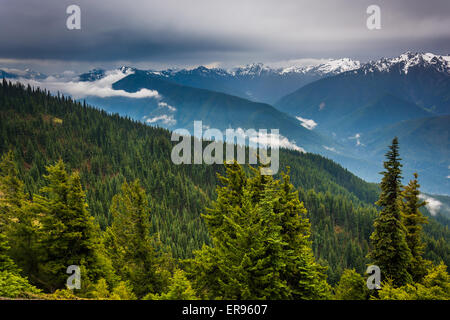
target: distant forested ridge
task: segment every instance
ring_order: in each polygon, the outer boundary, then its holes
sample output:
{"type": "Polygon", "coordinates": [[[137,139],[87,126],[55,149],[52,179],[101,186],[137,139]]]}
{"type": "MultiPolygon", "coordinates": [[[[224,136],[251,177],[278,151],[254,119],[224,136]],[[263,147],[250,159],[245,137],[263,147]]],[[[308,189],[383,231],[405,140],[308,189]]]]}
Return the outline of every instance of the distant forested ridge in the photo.
{"type": "MultiPolygon", "coordinates": [[[[37,212],[46,208],[46,216],[51,217],[51,207],[60,187],[64,186],[79,204],[68,203],[67,214],[75,210],[89,226],[84,229],[88,248],[94,248],[96,258],[90,262],[93,270],[92,279],[104,279],[93,284],[96,298],[102,295],[135,298],[192,298],[198,294],[205,283],[214,283],[210,278],[201,283],[193,280],[195,273],[188,266],[186,275],[180,266],[181,260],[199,258],[192,253],[204,245],[217,247],[218,240],[211,236],[212,228],[203,220],[207,208],[212,208],[219,201],[216,187],[222,184],[217,174],[223,177],[229,173],[223,165],[175,165],[171,162],[170,153],[174,143],[170,139],[171,133],[164,129],[151,127],[139,122],[104,112],[61,95],[53,96],[47,91],[4,82],[0,86],[0,154],[4,155],[3,177],[8,177],[16,168],[18,181],[23,181],[23,201],[37,212]],[[121,212],[133,212],[136,216],[123,217],[124,224],[138,219],[143,223],[134,231],[143,233],[143,244],[136,244],[137,250],[144,250],[146,254],[133,258],[133,252],[116,249],[135,239],[126,239],[126,233],[116,221],[121,212]],[[144,274],[149,279],[159,279],[145,287],[136,289],[144,274]],[[185,295],[177,296],[173,290],[181,283],[186,287],[185,295]],[[165,265],[164,270],[146,270],[145,265],[165,265]],[[133,260],[135,273],[126,265],[133,260]],[[117,293],[105,293],[113,285],[117,293]],[[95,219],[88,223],[90,215],[95,219]]],[[[280,167],[283,172],[289,171],[289,180],[305,210],[305,232],[310,234],[311,244],[301,243],[310,248],[318,267],[310,272],[315,273],[315,288],[310,297],[327,298],[327,285],[336,285],[343,274],[345,269],[355,269],[358,274],[363,274],[368,263],[369,239],[374,230],[373,223],[378,210],[374,204],[380,197],[379,185],[367,183],[332,161],[318,155],[280,149],[280,167]]],[[[441,261],[449,265],[450,234],[446,226],[429,217],[424,229],[424,257],[437,265],[441,261]]],[[[236,292],[217,290],[218,295],[241,298],[250,297],[303,298],[292,286],[283,287],[279,282],[277,292],[246,291],[236,292]]],[[[11,261],[17,264],[15,274],[27,276],[24,266],[29,266],[26,261],[11,261]]],[[[58,287],[46,286],[30,276],[30,283],[50,292],[58,287]]],[[[278,204],[263,199],[256,203],[267,213],[266,206],[275,208],[278,204]]],[[[282,192],[270,183],[263,184],[269,198],[271,192],[282,192]]],[[[214,253],[202,248],[201,257],[216,254],[221,257],[227,252],[214,253]]],[[[42,282],[61,283],[59,279],[50,277],[42,282]]],[[[252,181],[251,168],[243,168],[249,180],[252,181]]],[[[46,274],[45,270],[30,270],[30,274],[46,274]]],[[[53,220],[45,220],[43,228],[50,228],[53,220]]],[[[11,243],[3,245],[6,258],[11,243]]],[[[262,244],[267,234],[260,234],[262,244]]],[[[0,260],[3,253],[0,237],[0,260]]],[[[281,232],[280,241],[287,241],[281,232]]],[[[283,179],[280,173],[274,179],[283,179]]],[[[293,271],[300,267],[292,265],[293,271]]],[[[52,269],[51,262],[46,268],[52,269]]],[[[280,232],[276,229],[269,232],[280,232]]]]}

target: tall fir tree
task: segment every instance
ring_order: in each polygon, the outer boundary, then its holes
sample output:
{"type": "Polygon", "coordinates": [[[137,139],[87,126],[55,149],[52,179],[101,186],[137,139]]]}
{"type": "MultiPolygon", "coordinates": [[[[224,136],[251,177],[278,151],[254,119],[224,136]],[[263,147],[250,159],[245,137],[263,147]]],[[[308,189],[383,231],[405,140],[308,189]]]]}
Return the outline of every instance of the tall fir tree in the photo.
{"type": "Polygon", "coordinates": [[[137,179],[131,183],[123,182],[121,192],[113,197],[112,204],[110,210],[113,220],[112,224],[106,231],[104,242],[112,261],[117,274],[124,280],[130,282],[137,297],[141,298],[148,294],[160,294],[168,283],[170,274],[169,272],[171,261],[170,256],[164,251],[158,237],[150,235],[150,211],[147,198],[145,191],[141,186],[137,179]]]}
{"type": "Polygon", "coordinates": [[[420,200],[419,195],[420,195],[418,179],[418,174],[414,172],[414,179],[410,181],[408,185],[404,187],[402,193],[401,210],[403,223],[406,229],[406,241],[410,250],[412,255],[412,259],[410,264],[409,271],[413,278],[414,282],[420,282],[427,273],[427,269],[431,267],[431,263],[423,258],[423,255],[425,246],[422,239],[422,225],[428,223],[428,219],[424,216],[422,214],[419,209],[427,203],[420,200]]]}
{"type": "Polygon", "coordinates": [[[170,280],[169,285],[165,293],[159,294],[149,294],[142,299],[147,300],[196,300],[198,299],[195,294],[195,291],[192,289],[191,284],[182,270],[176,269],[173,274],[173,276],[170,280]]]}
{"type": "Polygon", "coordinates": [[[34,208],[39,214],[42,225],[40,230],[39,247],[41,255],[39,273],[36,277],[43,287],[50,291],[64,288],[68,276],[66,270],[71,265],[80,266],[81,272],[82,290],[86,288],[96,279],[103,277],[108,277],[108,267],[102,254],[99,229],[95,223],[93,217],[88,213],[85,193],[81,185],[79,173],[75,172],[69,175],[62,160],[59,160],[55,165],[47,167],[48,175],[44,176],[49,183],[41,189],[42,195],[35,195],[35,204],[34,208]]]}
{"type": "Polygon", "coordinates": [[[287,282],[292,291],[292,298],[297,299],[321,299],[328,298],[330,293],[330,288],[326,281],[326,272],[327,268],[317,263],[313,254],[312,247],[312,242],[310,241],[311,227],[304,204],[299,199],[298,193],[290,181],[290,168],[288,167],[286,173],[281,173],[282,179],[280,184],[278,201],[275,206],[275,211],[281,213],[282,238],[287,244],[288,249],[293,251],[294,260],[288,261],[286,271],[282,276],[287,282]]]}
{"type": "Polygon", "coordinates": [[[253,170],[253,176],[248,179],[240,164],[226,164],[227,176],[218,176],[224,185],[217,188],[218,197],[213,206],[204,217],[212,238],[213,247],[205,246],[196,253],[195,258],[187,261],[188,272],[199,295],[205,298],[216,299],[285,299],[300,298],[309,299],[325,297],[326,285],[323,269],[316,265],[307,238],[309,234],[309,224],[305,216],[306,211],[298,200],[298,195],[292,190],[286,178],[283,192],[279,182],[270,176],[261,175],[260,170],[253,170]]]}
{"type": "Polygon", "coordinates": [[[27,297],[31,294],[35,295],[41,292],[36,288],[29,284],[28,279],[20,275],[20,270],[14,262],[9,256],[9,246],[5,234],[0,232],[0,297],[15,298],[23,297],[27,297]]]}
{"type": "Polygon", "coordinates": [[[21,206],[24,199],[25,199],[24,186],[23,182],[19,179],[18,175],[18,171],[15,163],[12,151],[9,151],[2,156],[0,163],[0,215],[7,214],[8,209],[12,207],[14,209],[21,206]]]}
{"type": "Polygon", "coordinates": [[[3,155],[0,164],[0,232],[4,232],[9,240],[10,248],[9,253],[15,262],[25,274],[35,274],[37,269],[37,260],[38,254],[36,249],[37,237],[37,233],[39,226],[38,218],[31,209],[31,202],[27,199],[24,188],[24,184],[19,178],[19,173],[12,152],[10,151],[3,155]]]}
{"type": "Polygon", "coordinates": [[[346,269],[343,273],[338,284],[335,289],[334,299],[339,300],[366,300],[369,296],[369,291],[363,277],[353,269],[346,269]]]}
{"type": "Polygon", "coordinates": [[[14,262],[9,255],[9,250],[10,248],[5,234],[1,232],[0,233],[0,272],[5,271],[13,272],[17,272],[19,270],[18,269],[14,262]]]}
{"type": "Polygon", "coordinates": [[[395,286],[401,286],[411,282],[412,278],[408,271],[411,259],[411,252],[406,241],[406,229],[402,222],[400,207],[401,185],[401,169],[402,165],[400,162],[398,140],[396,136],[389,147],[389,151],[385,155],[387,159],[384,163],[385,171],[381,172],[383,176],[380,186],[381,192],[379,199],[375,204],[382,208],[374,222],[374,230],[370,238],[372,246],[368,256],[372,263],[380,267],[383,276],[392,280],[395,286]]]}

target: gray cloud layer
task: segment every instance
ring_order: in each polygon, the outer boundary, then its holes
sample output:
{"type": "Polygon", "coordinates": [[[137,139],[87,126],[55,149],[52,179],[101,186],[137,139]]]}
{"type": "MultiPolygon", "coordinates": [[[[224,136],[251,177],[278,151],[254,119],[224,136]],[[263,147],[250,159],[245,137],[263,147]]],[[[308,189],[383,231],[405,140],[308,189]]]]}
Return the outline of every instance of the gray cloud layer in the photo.
{"type": "Polygon", "coordinates": [[[207,0],[110,0],[106,1],[94,0],[0,0],[0,59],[28,60],[73,61],[86,64],[113,64],[119,61],[125,61],[132,64],[149,63],[155,65],[215,63],[244,63],[258,61],[274,61],[313,57],[318,58],[347,56],[359,59],[375,58],[385,55],[395,55],[407,50],[430,51],[442,54],[450,54],[450,1],[446,0],[357,0],[323,0],[319,1],[287,0],[282,1],[268,0],[227,1],[207,0]],[[366,28],[366,7],[371,4],[378,4],[381,8],[382,30],[370,31],[366,28]],[[71,3],[81,6],[81,30],[66,30],[66,9],[71,3]]]}

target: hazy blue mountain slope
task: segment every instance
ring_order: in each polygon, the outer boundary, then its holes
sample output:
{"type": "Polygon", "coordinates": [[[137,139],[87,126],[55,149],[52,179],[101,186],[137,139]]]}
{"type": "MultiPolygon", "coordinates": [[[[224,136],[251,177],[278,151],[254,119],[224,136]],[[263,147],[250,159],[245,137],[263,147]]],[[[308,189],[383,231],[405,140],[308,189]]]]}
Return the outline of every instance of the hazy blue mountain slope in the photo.
{"type": "Polygon", "coordinates": [[[421,118],[434,115],[431,112],[410,102],[390,94],[385,94],[362,107],[339,119],[337,123],[325,129],[339,134],[348,135],[363,134],[400,121],[421,118]]]}

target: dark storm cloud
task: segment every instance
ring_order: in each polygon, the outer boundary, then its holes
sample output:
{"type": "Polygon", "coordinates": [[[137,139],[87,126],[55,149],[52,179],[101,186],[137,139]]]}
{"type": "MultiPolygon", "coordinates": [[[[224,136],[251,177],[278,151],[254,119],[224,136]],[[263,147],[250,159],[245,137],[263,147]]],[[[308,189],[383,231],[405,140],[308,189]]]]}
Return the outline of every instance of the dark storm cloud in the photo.
{"type": "Polygon", "coordinates": [[[181,63],[233,62],[272,61],[314,57],[318,58],[348,56],[361,59],[398,54],[406,50],[431,51],[442,54],[450,52],[450,1],[446,0],[382,0],[365,0],[279,1],[249,0],[245,1],[185,0],[144,1],[138,0],[77,0],[39,0],[0,0],[0,59],[18,60],[22,59],[100,63],[123,61],[134,63],[153,61],[160,64],[181,63]],[[371,3],[381,6],[382,30],[370,31],[366,28],[366,9],[371,3]],[[66,7],[74,3],[81,7],[81,30],[66,30],[66,7]]]}

